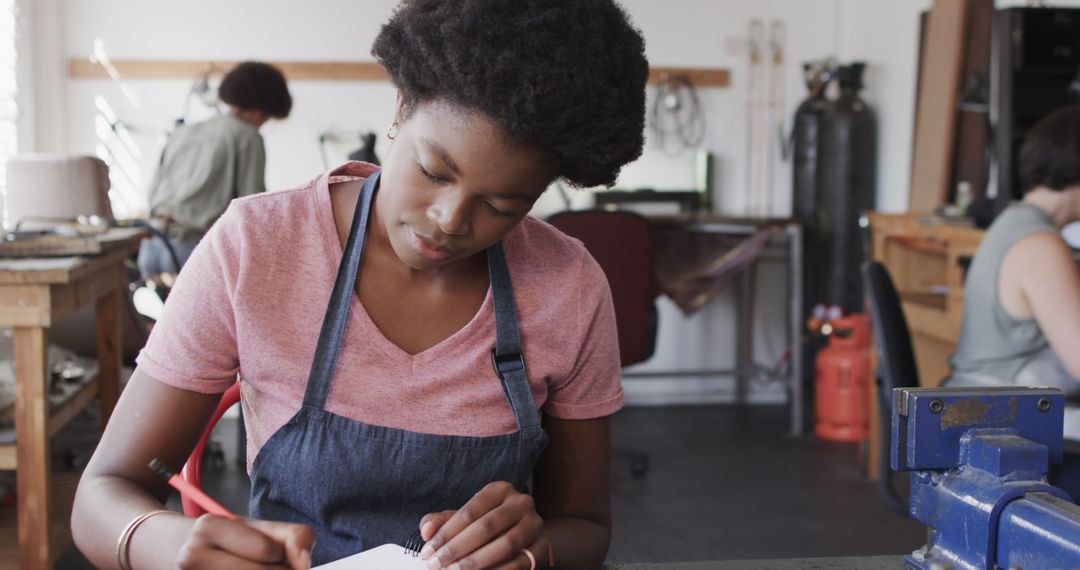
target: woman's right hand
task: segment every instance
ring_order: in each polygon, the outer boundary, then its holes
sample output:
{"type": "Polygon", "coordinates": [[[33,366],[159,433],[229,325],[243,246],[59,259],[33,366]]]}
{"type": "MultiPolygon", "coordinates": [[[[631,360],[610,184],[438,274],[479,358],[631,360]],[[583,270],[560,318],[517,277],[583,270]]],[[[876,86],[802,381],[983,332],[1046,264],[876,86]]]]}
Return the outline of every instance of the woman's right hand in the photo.
{"type": "Polygon", "coordinates": [[[197,519],[188,538],[179,552],[178,567],[182,569],[215,568],[244,570],[249,569],[276,569],[309,570],[311,563],[311,552],[315,537],[314,532],[307,525],[242,518],[235,521],[212,515],[203,515],[197,519]]]}

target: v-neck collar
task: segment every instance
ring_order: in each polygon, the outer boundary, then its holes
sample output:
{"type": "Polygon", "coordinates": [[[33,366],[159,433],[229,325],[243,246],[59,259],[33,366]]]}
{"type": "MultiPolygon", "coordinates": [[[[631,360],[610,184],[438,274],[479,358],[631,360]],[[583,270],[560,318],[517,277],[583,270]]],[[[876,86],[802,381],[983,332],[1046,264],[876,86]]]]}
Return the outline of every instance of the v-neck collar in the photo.
{"type": "MultiPolygon", "coordinates": [[[[488,330],[494,335],[492,287],[489,283],[485,296],[478,310],[464,326],[432,346],[416,354],[410,354],[385,336],[375,323],[359,299],[354,286],[350,298],[349,324],[364,335],[372,344],[394,360],[407,363],[414,367],[421,366],[452,352],[474,336],[488,330]]],[[[363,179],[377,171],[376,167],[361,162],[350,162],[319,177],[316,183],[316,197],[322,229],[328,252],[324,263],[326,274],[335,276],[344,251],[338,235],[330,195],[330,184],[363,179]]],[[[357,279],[363,279],[362,273],[357,279]]]]}

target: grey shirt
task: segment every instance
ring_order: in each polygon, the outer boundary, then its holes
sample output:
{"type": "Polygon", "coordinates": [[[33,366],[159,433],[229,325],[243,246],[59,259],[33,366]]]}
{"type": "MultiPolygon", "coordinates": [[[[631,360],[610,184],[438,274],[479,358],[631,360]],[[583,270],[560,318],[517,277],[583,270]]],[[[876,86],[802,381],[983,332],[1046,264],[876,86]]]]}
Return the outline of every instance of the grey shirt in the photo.
{"type": "Polygon", "coordinates": [[[1016,319],[1007,314],[999,302],[997,291],[998,276],[1004,256],[1019,241],[1029,235],[1039,232],[1058,233],[1058,229],[1043,210],[1028,204],[1020,203],[1009,207],[1001,213],[988,230],[975,254],[965,280],[962,328],[957,348],[950,362],[955,375],[970,374],[993,378],[1005,383],[1014,383],[1018,372],[1030,361],[1050,347],[1035,319],[1016,319]]]}
{"type": "Polygon", "coordinates": [[[255,127],[229,113],[200,122],[182,126],[173,133],[162,152],[160,162],[149,190],[150,211],[152,216],[167,216],[172,219],[168,232],[170,238],[188,244],[197,242],[224,211],[232,199],[265,191],[265,150],[262,138],[255,127]]]}

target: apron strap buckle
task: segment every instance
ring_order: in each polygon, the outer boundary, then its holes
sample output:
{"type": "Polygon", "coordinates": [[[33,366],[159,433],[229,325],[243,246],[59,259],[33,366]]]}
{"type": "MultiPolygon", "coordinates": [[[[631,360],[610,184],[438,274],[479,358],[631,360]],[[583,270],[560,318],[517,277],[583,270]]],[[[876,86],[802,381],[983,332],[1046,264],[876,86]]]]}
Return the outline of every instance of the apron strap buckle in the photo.
{"type": "Polygon", "coordinates": [[[524,370],[525,366],[523,355],[519,352],[502,355],[498,355],[494,347],[491,352],[492,363],[496,374],[500,380],[505,381],[505,375],[524,370]]]}

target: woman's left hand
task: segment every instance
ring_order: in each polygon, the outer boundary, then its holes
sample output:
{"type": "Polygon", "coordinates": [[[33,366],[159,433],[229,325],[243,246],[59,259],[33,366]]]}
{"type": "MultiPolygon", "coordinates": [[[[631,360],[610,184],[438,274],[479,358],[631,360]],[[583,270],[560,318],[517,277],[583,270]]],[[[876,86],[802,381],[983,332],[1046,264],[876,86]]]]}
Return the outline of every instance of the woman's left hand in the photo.
{"type": "Polygon", "coordinates": [[[507,570],[528,570],[534,567],[532,561],[522,550],[527,549],[536,561],[535,567],[548,566],[549,543],[543,528],[543,520],[536,511],[534,500],[530,495],[520,493],[508,482],[495,482],[487,485],[458,510],[427,514],[420,522],[421,536],[427,543],[420,554],[431,569],[470,570],[488,569],[507,570]]]}

